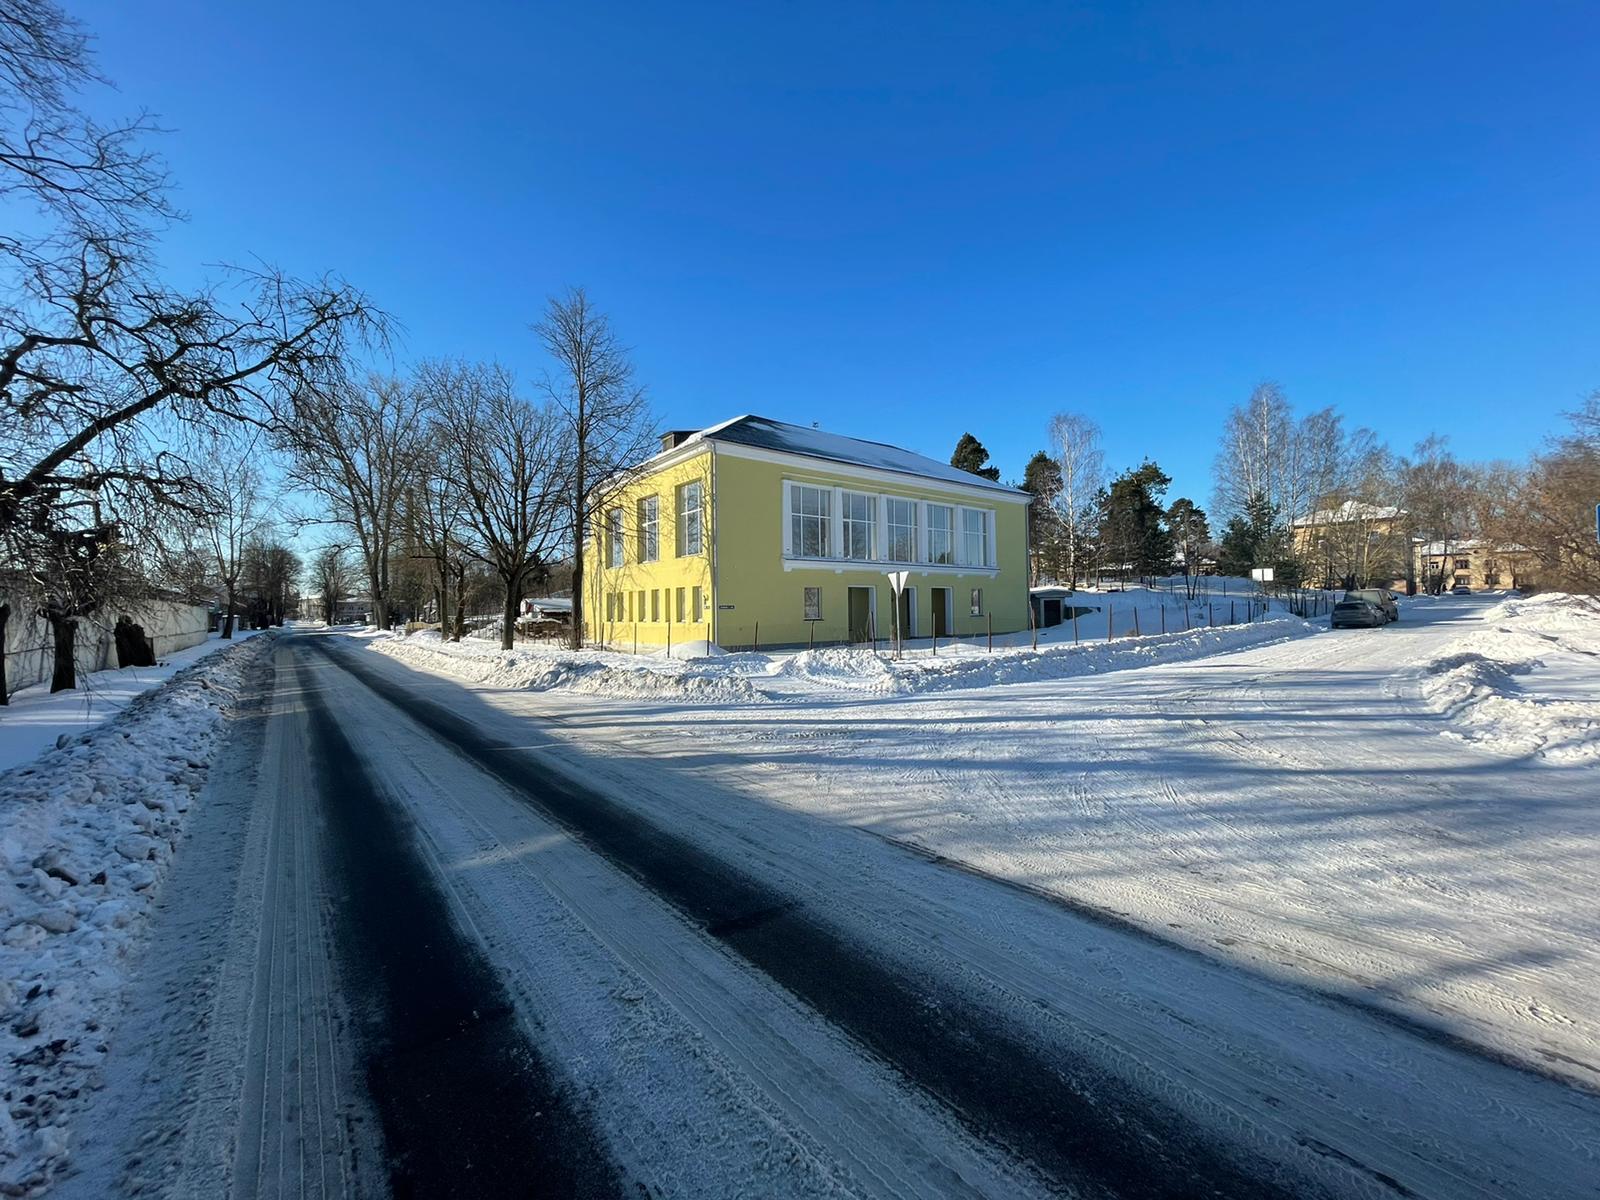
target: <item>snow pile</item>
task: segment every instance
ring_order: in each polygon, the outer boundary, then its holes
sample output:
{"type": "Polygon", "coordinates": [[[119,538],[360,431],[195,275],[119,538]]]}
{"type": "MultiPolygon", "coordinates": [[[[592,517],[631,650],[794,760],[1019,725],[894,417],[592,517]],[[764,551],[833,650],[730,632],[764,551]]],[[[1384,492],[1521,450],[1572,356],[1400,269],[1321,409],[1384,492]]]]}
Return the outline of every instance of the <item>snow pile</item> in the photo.
{"type": "Polygon", "coordinates": [[[1453,641],[1423,664],[1419,686],[1425,700],[1450,720],[1449,735],[1490,751],[1515,755],[1536,755],[1558,763],[1582,763],[1600,759],[1600,606],[1593,600],[1560,594],[1505,600],[1489,612],[1485,623],[1453,641]]]}
{"type": "Polygon", "coordinates": [[[64,1162],[69,1149],[68,1125],[81,1093],[95,1086],[129,962],[144,934],[146,916],[246,679],[273,641],[265,636],[245,642],[180,671],[165,685],[134,700],[113,719],[0,776],[0,1195],[27,1195],[43,1187],[64,1162]]]}
{"type": "Polygon", "coordinates": [[[404,638],[373,638],[367,644],[373,649],[417,666],[438,668],[454,676],[493,687],[545,691],[566,689],[582,693],[633,699],[722,703],[759,702],[766,699],[737,668],[726,667],[726,657],[683,660],[661,656],[634,656],[602,651],[574,651],[543,646],[506,650],[478,641],[446,642],[435,632],[420,632],[404,638]]]}
{"type": "Polygon", "coordinates": [[[992,653],[964,644],[939,655],[893,660],[861,648],[828,648],[799,653],[774,671],[775,678],[795,679],[844,690],[896,694],[976,688],[999,684],[1034,682],[1174,662],[1265,645],[1321,631],[1322,625],[1285,614],[1276,614],[1254,623],[1137,638],[1049,645],[1039,649],[1008,647],[992,653]]]}

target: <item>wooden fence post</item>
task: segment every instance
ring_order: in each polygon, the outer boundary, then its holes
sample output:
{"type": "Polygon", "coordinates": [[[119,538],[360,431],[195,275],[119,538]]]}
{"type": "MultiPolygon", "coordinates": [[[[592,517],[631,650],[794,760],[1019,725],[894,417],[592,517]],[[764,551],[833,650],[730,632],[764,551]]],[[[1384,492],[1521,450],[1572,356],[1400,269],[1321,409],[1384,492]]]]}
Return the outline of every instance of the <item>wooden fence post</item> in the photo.
{"type": "Polygon", "coordinates": [[[1111,641],[1113,637],[1113,603],[1108,600],[1107,607],[1107,615],[1108,619],[1107,632],[1107,642],[1111,641]]]}
{"type": "Polygon", "coordinates": [[[633,625],[634,640],[634,652],[636,656],[638,653],[638,624],[636,620],[633,625]]]}
{"type": "Polygon", "coordinates": [[[1133,635],[1136,639],[1141,636],[1140,631],[1138,609],[1136,603],[1133,612],[1133,620],[1134,630],[1133,635]]]}
{"type": "Polygon", "coordinates": [[[1037,651],[1037,625],[1035,619],[1033,606],[1030,599],[1028,607],[1028,615],[1032,650],[1037,651]]]}
{"type": "Polygon", "coordinates": [[[814,637],[816,621],[808,621],[809,648],[814,650],[815,639],[814,637]]]}
{"type": "Polygon", "coordinates": [[[992,630],[992,613],[986,613],[987,640],[988,642],[988,652],[992,653],[993,649],[992,630]]]}
{"type": "Polygon", "coordinates": [[[1230,599],[1230,616],[1229,625],[1236,623],[1236,615],[1235,602],[1230,599]]]}
{"type": "Polygon", "coordinates": [[[666,657],[671,659],[671,622],[669,618],[666,624],[666,657]]]}
{"type": "Polygon", "coordinates": [[[753,651],[759,654],[759,621],[754,622],[753,643],[753,651]]]}
{"type": "Polygon", "coordinates": [[[1208,602],[1208,628],[1214,628],[1214,608],[1212,604],[1208,602]]]}
{"type": "Polygon", "coordinates": [[[1161,633],[1164,635],[1167,631],[1166,626],[1165,609],[1164,602],[1160,607],[1160,611],[1161,633]]]}
{"type": "Polygon", "coordinates": [[[1078,606],[1074,605],[1072,620],[1074,645],[1079,643],[1079,611],[1078,606]]]}

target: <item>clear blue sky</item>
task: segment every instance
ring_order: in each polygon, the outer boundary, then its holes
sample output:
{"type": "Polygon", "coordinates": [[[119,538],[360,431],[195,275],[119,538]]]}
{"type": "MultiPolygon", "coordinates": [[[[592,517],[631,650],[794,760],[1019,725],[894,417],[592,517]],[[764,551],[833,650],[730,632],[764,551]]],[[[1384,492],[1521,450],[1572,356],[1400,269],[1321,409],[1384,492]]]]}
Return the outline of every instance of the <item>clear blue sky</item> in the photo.
{"type": "Polygon", "coordinates": [[[1277,378],[1300,408],[1332,404],[1402,448],[1438,429],[1467,457],[1521,456],[1600,382],[1600,12],[1595,3],[1415,4],[672,5],[68,3],[97,33],[101,60],[128,104],[153,108],[173,132],[161,141],[192,219],[164,244],[173,272],[256,255],[300,273],[334,268],[367,290],[406,327],[400,356],[497,357],[531,380],[543,362],[528,328],[549,292],[583,282],[631,345],[665,426],[696,427],[748,410],[945,456],[970,428],[1015,478],[1058,407],[1087,411],[1103,423],[1111,467],[1151,455],[1203,504],[1222,415],[1262,377],[1277,378]]]}

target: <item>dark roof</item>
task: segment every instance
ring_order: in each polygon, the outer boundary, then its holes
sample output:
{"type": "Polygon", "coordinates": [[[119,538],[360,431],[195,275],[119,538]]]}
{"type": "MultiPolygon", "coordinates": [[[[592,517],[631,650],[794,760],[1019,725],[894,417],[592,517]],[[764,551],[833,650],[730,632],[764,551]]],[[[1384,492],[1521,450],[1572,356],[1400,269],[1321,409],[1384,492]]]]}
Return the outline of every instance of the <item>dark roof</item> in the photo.
{"type": "Polygon", "coordinates": [[[847,437],[754,415],[745,415],[699,432],[700,438],[778,452],[849,464],[1017,495],[1018,490],[896,446],[847,437]]]}

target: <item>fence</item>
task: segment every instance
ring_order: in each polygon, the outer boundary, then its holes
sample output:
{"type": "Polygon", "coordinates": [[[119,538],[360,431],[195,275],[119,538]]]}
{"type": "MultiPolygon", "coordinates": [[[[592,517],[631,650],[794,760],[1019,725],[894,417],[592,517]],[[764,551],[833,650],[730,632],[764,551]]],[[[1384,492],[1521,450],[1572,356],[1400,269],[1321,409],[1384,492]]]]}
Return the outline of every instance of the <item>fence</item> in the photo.
{"type": "MultiPolygon", "coordinates": [[[[207,607],[167,601],[149,601],[125,606],[115,612],[80,619],[74,645],[76,669],[82,674],[116,666],[114,623],[123,611],[144,627],[158,658],[207,640],[208,614],[207,607]]],[[[8,688],[13,691],[48,680],[53,672],[54,644],[47,621],[33,613],[13,611],[7,625],[4,650],[8,688]]]]}

